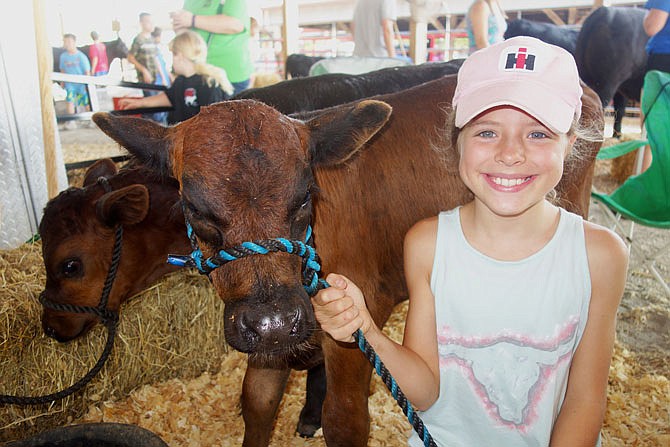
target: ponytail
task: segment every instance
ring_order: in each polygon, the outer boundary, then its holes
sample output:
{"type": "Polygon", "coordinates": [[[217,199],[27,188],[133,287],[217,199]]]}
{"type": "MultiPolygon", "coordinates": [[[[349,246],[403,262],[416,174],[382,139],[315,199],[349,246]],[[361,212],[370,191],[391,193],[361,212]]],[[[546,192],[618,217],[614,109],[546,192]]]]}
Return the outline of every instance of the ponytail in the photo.
{"type": "Polygon", "coordinates": [[[232,96],[234,89],[223,69],[206,63],[199,62],[195,62],[195,72],[203,77],[208,86],[213,87],[217,87],[224,91],[228,96],[232,96]]]}

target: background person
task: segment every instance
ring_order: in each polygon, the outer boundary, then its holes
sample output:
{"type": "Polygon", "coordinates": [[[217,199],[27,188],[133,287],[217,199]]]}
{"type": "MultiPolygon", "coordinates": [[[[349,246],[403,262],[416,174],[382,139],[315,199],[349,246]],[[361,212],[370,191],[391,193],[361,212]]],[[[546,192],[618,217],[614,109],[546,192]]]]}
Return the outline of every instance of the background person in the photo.
{"type": "Polygon", "coordinates": [[[392,58],[396,57],[394,43],[394,24],[397,19],[396,6],[395,0],[358,0],[355,7],[351,26],[355,44],[353,55],[363,57],[387,57],[392,58]]]}
{"type": "Polygon", "coordinates": [[[156,59],[156,63],[158,68],[156,80],[156,84],[168,87],[172,84],[172,78],[161,49],[162,29],[158,27],[155,27],[151,34],[157,47],[156,59]]]}
{"type": "MultiPolygon", "coordinates": [[[[149,13],[144,12],[139,14],[139,20],[141,31],[134,38],[127,57],[128,61],[136,67],[138,82],[149,84],[158,84],[157,79],[159,75],[159,70],[157,54],[158,52],[158,46],[151,34],[154,29],[152,17],[149,13]]],[[[149,114],[146,117],[160,123],[165,124],[167,115],[164,111],[159,113],[149,114]]],[[[144,96],[152,96],[161,92],[158,90],[143,90],[144,96]]]]}
{"type": "Polygon", "coordinates": [[[235,95],[248,88],[254,68],[249,46],[250,32],[250,21],[245,0],[223,0],[219,2],[215,0],[185,0],[183,9],[171,13],[173,27],[176,33],[191,29],[199,33],[207,45],[208,58],[207,62],[224,70],[233,86],[235,95]]]}
{"type": "MultiPolygon", "coordinates": [[[[320,327],[337,341],[351,342],[353,333],[360,329],[413,405],[423,412],[422,419],[438,445],[490,446],[597,446],[606,407],[606,390],[615,332],[616,312],[625,287],[627,268],[627,247],[616,234],[552,204],[548,198],[562,177],[564,163],[578,137],[602,140],[600,130],[579,128],[582,91],[575,61],[566,50],[530,37],[516,37],[476,52],[467,58],[459,71],[448,135],[452,136],[449,148],[459,160],[459,175],[474,196],[472,202],[416,223],[405,236],[404,266],[409,302],[403,343],[398,344],[385,335],[372,319],[359,288],[344,276],[331,274],[326,278],[332,287],[320,291],[312,300],[320,327]],[[522,63],[533,57],[533,64],[522,63]]],[[[423,446],[415,432],[408,442],[412,446],[423,446]]]]}
{"type": "MultiPolygon", "coordinates": [[[[63,45],[66,51],[61,54],[59,62],[59,70],[64,73],[78,75],[91,75],[91,66],[88,57],[76,47],[76,35],[68,33],[63,36],[63,45]]],[[[82,107],[86,111],[90,110],[89,103],[90,105],[86,84],[69,82],[65,82],[64,87],[67,93],[66,99],[67,103],[67,114],[75,114],[77,107],[82,107]]]]}
{"type": "Polygon", "coordinates": [[[98,33],[95,31],[91,31],[90,35],[94,43],[89,48],[89,57],[93,76],[102,76],[107,74],[109,70],[108,58],[105,43],[100,42],[98,33]]]}
{"type": "Polygon", "coordinates": [[[168,124],[175,124],[194,116],[199,112],[201,107],[217,102],[228,99],[233,92],[233,88],[222,69],[206,63],[207,49],[205,42],[196,32],[186,31],[176,36],[170,43],[170,48],[173,54],[173,69],[177,76],[166,92],[161,92],[157,95],[140,98],[122,98],[119,102],[120,110],[144,107],[173,107],[174,111],[169,111],[167,119],[168,124]]]}
{"type": "Polygon", "coordinates": [[[466,15],[466,30],[469,41],[469,50],[470,54],[477,50],[502,41],[504,40],[504,34],[507,28],[506,20],[507,16],[498,0],[475,0],[469,9],[466,15]]]}

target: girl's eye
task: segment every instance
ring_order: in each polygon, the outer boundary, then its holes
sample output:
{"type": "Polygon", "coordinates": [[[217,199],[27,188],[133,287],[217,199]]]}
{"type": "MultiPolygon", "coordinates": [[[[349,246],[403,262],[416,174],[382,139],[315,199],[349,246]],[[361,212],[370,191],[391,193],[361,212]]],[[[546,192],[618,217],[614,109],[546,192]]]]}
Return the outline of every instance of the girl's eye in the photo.
{"type": "Polygon", "coordinates": [[[484,138],[491,138],[495,137],[495,132],[489,130],[485,130],[478,133],[477,136],[484,138]]]}
{"type": "Polygon", "coordinates": [[[547,134],[541,131],[534,131],[530,133],[529,137],[533,139],[540,139],[547,138],[547,134]]]}

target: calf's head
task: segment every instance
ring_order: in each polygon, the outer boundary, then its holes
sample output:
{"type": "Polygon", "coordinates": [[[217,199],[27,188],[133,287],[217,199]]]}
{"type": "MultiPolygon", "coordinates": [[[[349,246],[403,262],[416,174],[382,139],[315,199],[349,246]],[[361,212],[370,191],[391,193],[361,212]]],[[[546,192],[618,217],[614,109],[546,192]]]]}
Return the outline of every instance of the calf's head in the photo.
{"type": "MultiPolygon", "coordinates": [[[[151,172],[144,169],[124,169],[119,175],[112,160],[100,160],[88,170],[82,188],[68,188],[47,203],[40,224],[43,257],[46,273],[46,282],[42,297],[57,306],[69,305],[95,307],[99,305],[105,280],[111,264],[117,226],[124,226],[123,246],[119,265],[106,308],[118,312],[121,303],[150,284],[159,275],[167,273],[164,258],[140,247],[143,234],[151,233],[141,225],[151,220],[146,226],[153,228],[159,227],[158,233],[166,233],[165,239],[174,239],[177,233],[185,248],[187,241],[183,234],[183,218],[176,216],[173,220],[181,223],[173,230],[160,219],[146,216],[167,215],[177,200],[178,191],[174,180],[163,182],[149,180],[151,172]],[[105,187],[96,180],[105,177],[111,186],[105,187]],[[132,253],[139,250],[143,253],[132,253]]],[[[46,334],[60,341],[67,341],[81,336],[97,323],[98,317],[92,314],[71,312],[45,307],[42,316],[42,326],[46,334]]],[[[160,246],[165,241],[153,241],[160,246]]]]}
{"type": "MultiPolygon", "coordinates": [[[[313,202],[319,192],[312,170],[343,163],[384,125],[390,114],[390,106],[376,100],[324,110],[305,122],[285,116],[268,106],[252,100],[239,100],[219,103],[202,109],[198,115],[174,127],[165,128],[148,121],[97,113],[93,118],[100,128],[135,155],[141,162],[166,175],[174,176],[180,183],[182,206],[204,256],[210,256],[225,247],[237,246],[243,242],[280,237],[303,241],[311,218],[313,202]]],[[[210,279],[225,304],[225,328],[227,342],[239,351],[274,357],[295,353],[305,347],[316,326],[309,298],[302,285],[301,258],[285,253],[271,253],[261,256],[251,256],[226,264],[210,273],[210,279]]]]}

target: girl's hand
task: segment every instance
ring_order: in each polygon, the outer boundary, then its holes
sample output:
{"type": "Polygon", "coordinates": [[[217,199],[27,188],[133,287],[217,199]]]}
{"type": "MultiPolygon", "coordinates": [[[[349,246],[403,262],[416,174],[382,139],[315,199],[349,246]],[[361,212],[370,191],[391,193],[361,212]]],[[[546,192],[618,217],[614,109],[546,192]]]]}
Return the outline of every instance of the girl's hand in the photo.
{"type": "Polygon", "coordinates": [[[138,101],[141,99],[133,98],[123,98],[118,100],[118,106],[120,110],[133,109],[138,107],[139,105],[138,101]]]}
{"type": "Polygon", "coordinates": [[[323,330],[329,334],[334,340],[345,342],[354,342],[353,334],[359,329],[365,334],[374,324],[366,306],[362,292],[356,285],[343,275],[329,274],[326,279],[331,287],[319,291],[312,299],[315,315],[323,330]]]}

